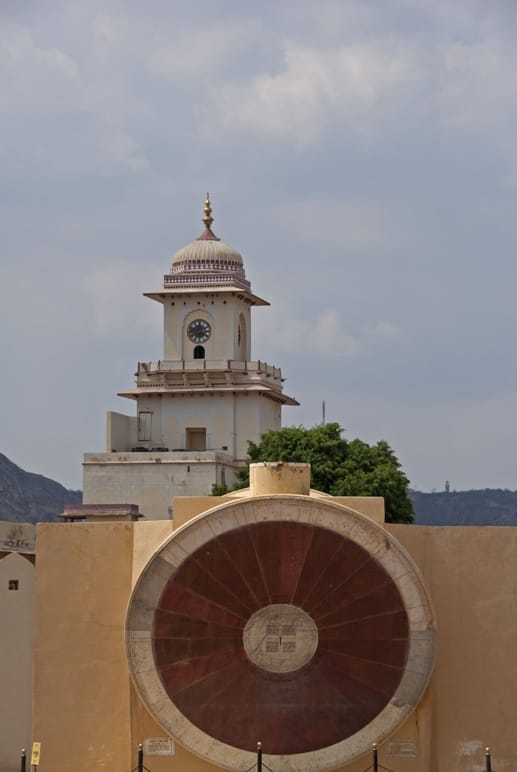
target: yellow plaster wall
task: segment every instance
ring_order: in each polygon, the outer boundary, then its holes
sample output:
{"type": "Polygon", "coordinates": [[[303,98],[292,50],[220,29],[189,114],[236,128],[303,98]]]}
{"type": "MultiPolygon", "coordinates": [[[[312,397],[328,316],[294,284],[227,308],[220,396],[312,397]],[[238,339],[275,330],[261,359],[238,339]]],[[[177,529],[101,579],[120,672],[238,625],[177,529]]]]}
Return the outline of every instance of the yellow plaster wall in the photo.
{"type": "Polygon", "coordinates": [[[146,521],[138,523],[138,527],[134,529],[133,542],[132,581],[132,587],[133,587],[145,566],[155,551],[165,539],[169,537],[173,529],[173,524],[171,520],[157,520],[153,521],[146,521]]]}
{"type": "MultiPolygon", "coordinates": [[[[170,533],[171,523],[158,521],[149,523],[49,524],[38,526],[38,559],[36,583],[34,724],[33,739],[43,742],[40,772],[89,772],[93,769],[127,772],[135,765],[137,743],[145,738],[165,736],[133,692],[126,662],[124,643],[125,614],[131,587],[147,559],[170,533]]],[[[380,745],[379,762],[398,772],[471,772],[482,768],[485,744],[493,747],[493,767],[499,772],[513,772],[517,759],[515,691],[517,680],[517,614],[517,528],[434,527],[389,525],[385,526],[412,555],[423,574],[434,601],[438,620],[438,643],[436,667],[429,687],[417,711],[390,740],[415,740],[418,747],[418,758],[402,758],[390,755],[388,741],[380,745]]],[[[151,757],[147,764],[153,772],[207,772],[216,768],[177,746],[175,758],[151,757]]],[[[177,504],[175,528],[187,512],[215,502],[212,497],[201,497],[177,504]]],[[[369,761],[364,758],[343,768],[347,772],[363,772],[369,761]]],[[[267,758],[267,738],[263,738],[266,762],[274,768],[273,760],[267,758]]]]}
{"type": "Polygon", "coordinates": [[[354,510],[367,517],[377,523],[383,525],[385,521],[385,509],[383,497],[349,496],[343,496],[339,497],[331,497],[332,502],[341,504],[354,510]]]}
{"type": "MultiPolygon", "coordinates": [[[[499,772],[513,772],[517,767],[517,748],[515,690],[517,679],[517,559],[517,527],[452,527],[388,525],[388,529],[410,553],[420,567],[435,604],[438,622],[438,641],[436,666],[431,685],[431,707],[432,712],[430,760],[429,770],[453,770],[463,772],[484,769],[483,750],[487,745],[493,749],[493,768],[499,772]]],[[[422,741],[426,733],[421,726],[420,735],[422,741]]]]}
{"type": "MultiPolygon", "coordinates": [[[[237,500],[233,494],[218,497],[210,496],[195,496],[175,497],[173,503],[173,515],[174,529],[178,528],[194,517],[220,504],[237,500]]],[[[384,524],[384,499],[380,497],[328,497],[330,501],[349,507],[380,524],[384,524]]],[[[249,495],[244,490],[242,495],[249,495]]]]}
{"type": "Polygon", "coordinates": [[[39,772],[79,772],[101,768],[109,772],[128,772],[130,765],[131,736],[129,702],[130,680],[125,656],[124,635],[125,614],[131,585],[133,528],[131,523],[75,524],[40,524],[37,530],[37,559],[35,593],[33,739],[42,743],[39,772]]]}
{"type": "Polygon", "coordinates": [[[213,496],[193,496],[191,497],[175,497],[173,503],[173,525],[175,530],[183,525],[194,517],[220,504],[233,501],[232,497],[226,496],[215,497],[213,496]]]}

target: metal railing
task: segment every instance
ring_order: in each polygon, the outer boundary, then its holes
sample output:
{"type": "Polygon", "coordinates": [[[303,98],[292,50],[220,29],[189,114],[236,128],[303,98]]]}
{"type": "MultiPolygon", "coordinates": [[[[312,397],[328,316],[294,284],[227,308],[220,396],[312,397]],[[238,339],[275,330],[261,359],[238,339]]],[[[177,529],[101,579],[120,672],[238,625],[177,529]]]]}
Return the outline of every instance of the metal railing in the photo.
{"type": "Polygon", "coordinates": [[[137,761],[137,766],[130,772],[151,772],[144,764],[144,754],[143,745],[139,744],[138,748],[137,761]]]}
{"type": "MultiPolygon", "coordinates": [[[[266,772],[283,772],[279,769],[275,770],[268,766],[263,757],[263,750],[261,742],[257,742],[256,761],[244,772],[266,772]]],[[[377,745],[374,743],[372,746],[372,764],[365,768],[364,772],[379,772],[379,770],[384,770],[384,772],[395,772],[397,771],[381,764],[379,761],[377,745]]],[[[131,772],[152,772],[144,765],[144,751],[143,744],[138,744],[137,759],[137,766],[132,769],[131,772]]],[[[497,772],[492,766],[492,756],[490,748],[488,746],[485,750],[485,772],[497,772]]],[[[27,772],[27,757],[26,750],[22,748],[20,764],[20,772],[27,772]]],[[[37,766],[32,768],[36,770],[37,766]]]]}

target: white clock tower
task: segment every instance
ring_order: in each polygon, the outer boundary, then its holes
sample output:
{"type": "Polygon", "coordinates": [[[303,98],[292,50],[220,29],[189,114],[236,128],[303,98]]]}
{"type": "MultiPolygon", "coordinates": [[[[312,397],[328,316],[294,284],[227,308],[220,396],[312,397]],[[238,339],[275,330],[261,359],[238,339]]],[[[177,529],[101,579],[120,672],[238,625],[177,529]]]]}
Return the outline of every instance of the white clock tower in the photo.
{"type": "Polygon", "coordinates": [[[144,294],[164,306],[164,354],[160,362],[138,362],[135,387],[119,395],[136,401],[136,416],[108,412],[106,453],[85,453],[83,501],[88,505],[137,504],[146,518],[157,519],[170,517],[173,496],[210,494],[213,483],[232,485],[236,469],[245,462],[248,440],[258,442],[263,433],[281,426],[282,404],[297,405],[297,401],[283,393],[281,370],[262,361],[251,361],[251,307],[270,304],[253,294],[245,273],[241,255],[214,235],[211,203],[207,194],[204,211],[204,231],[200,237],[174,254],[171,270],[164,278],[163,289],[144,294]]]}

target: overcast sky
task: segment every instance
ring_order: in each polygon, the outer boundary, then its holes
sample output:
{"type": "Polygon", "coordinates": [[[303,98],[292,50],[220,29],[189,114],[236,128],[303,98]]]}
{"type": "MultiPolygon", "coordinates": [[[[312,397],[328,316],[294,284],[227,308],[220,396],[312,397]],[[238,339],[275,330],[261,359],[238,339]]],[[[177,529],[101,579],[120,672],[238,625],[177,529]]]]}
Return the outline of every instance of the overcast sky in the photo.
{"type": "Polygon", "coordinates": [[[284,410],[284,425],[320,423],[325,399],[327,420],[341,422],[350,437],[391,443],[415,489],[442,489],[447,478],[452,488],[517,487],[517,264],[516,260],[517,142],[517,3],[513,0],[310,0],[178,2],[171,0],[2,0],[0,7],[0,137],[2,373],[1,451],[25,469],[52,477],[69,487],[82,487],[82,452],[104,450],[106,409],[134,413],[134,403],[115,396],[132,385],[136,363],[162,357],[161,306],[140,294],[160,287],[174,252],[200,234],[204,194],[211,191],[215,233],[242,253],[253,290],[273,304],[254,311],[253,357],[282,367],[286,389],[302,406],[284,410]]]}

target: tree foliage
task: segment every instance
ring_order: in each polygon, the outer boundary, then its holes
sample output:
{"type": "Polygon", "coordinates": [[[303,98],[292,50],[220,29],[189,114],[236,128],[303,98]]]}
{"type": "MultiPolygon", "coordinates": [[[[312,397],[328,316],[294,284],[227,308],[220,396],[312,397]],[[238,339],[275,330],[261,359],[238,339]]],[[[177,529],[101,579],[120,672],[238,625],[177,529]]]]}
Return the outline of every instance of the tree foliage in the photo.
{"type": "Polygon", "coordinates": [[[320,424],[310,429],[302,427],[287,427],[277,431],[271,431],[263,435],[259,443],[249,442],[247,466],[240,470],[237,488],[246,487],[249,483],[249,463],[265,461],[305,462],[311,464],[311,487],[336,496],[382,496],[385,500],[386,522],[413,523],[413,506],[408,494],[409,482],[394,452],[387,442],[382,440],[372,446],[358,439],[348,440],[343,437],[343,428],[337,423],[320,424]]]}

